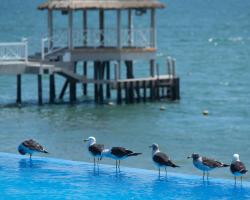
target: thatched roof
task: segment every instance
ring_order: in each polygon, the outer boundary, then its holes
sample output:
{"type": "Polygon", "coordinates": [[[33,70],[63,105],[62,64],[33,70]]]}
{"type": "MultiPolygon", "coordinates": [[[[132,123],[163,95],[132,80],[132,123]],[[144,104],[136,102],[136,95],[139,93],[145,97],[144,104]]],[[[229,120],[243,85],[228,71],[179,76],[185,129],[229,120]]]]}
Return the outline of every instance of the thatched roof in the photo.
{"type": "Polygon", "coordinates": [[[47,9],[68,10],[74,10],[93,9],[136,9],[163,8],[166,6],[157,0],[50,0],[47,2],[42,4],[37,8],[41,10],[47,9]]]}

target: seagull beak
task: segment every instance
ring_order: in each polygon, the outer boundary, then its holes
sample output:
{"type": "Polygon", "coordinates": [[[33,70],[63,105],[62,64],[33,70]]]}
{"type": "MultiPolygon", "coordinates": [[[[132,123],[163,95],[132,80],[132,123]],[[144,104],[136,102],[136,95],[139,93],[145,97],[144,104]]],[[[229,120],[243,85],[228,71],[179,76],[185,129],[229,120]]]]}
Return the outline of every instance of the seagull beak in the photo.
{"type": "Polygon", "coordinates": [[[89,139],[84,139],[84,142],[87,142],[88,140],[89,139]]]}

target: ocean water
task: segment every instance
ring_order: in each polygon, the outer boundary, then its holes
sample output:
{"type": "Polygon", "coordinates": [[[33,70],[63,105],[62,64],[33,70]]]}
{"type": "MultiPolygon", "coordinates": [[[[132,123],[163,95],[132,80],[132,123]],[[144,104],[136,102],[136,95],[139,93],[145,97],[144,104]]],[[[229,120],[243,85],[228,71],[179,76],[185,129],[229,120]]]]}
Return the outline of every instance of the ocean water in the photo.
{"type": "MultiPolygon", "coordinates": [[[[181,79],[181,100],[176,102],[165,102],[115,106],[108,105],[96,106],[90,102],[73,105],[67,104],[36,106],[36,78],[31,76],[25,76],[23,82],[23,99],[26,103],[21,107],[12,106],[15,101],[15,77],[5,76],[0,76],[0,152],[16,153],[16,146],[25,139],[34,138],[46,147],[50,153],[48,156],[58,158],[81,161],[92,161],[87,152],[86,144],[83,143],[83,139],[89,136],[95,136],[98,142],[104,144],[108,147],[115,146],[124,146],[138,152],[142,151],[143,155],[122,161],[122,165],[139,168],[154,169],[151,159],[151,152],[148,146],[154,142],[159,144],[161,150],[167,153],[182,168],[169,170],[173,172],[201,175],[202,174],[193,167],[191,161],[185,158],[194,152],[226,162],[230,164],[233,153],[239,153],[246,166],[250,169],[250,82],[250,1],[240,0],[202,0],[163,1],[168,5],[167,8],[158,12],[158,44],[159,52],[175,57],[177,61],[177,73],[181,79]],[[210,111],[208,116],[202,116],[203,109],[210,111]],[[166,111],[160,111],[160,106],[166,106],[166,111]]],[[[37,5],[44,1],[39,0],[35,1],[29,0],[23,1],[10,0],[0,2],[0,41],[17,41],[22,37],[28,37],[30,42],[30,52],[39,49],[40,39],[46,33],[46,13],[36,10],[37,5]]],[[[232,178],[229,169],[218,169],[211,173],[212,178],[219,177],[232,178]]],[[[57,26],[62,27],[65,19],[58,15],[57,26]]],[[[141,19],[136,20],[137,26],[144,26],[148,21],[141,19]]],[[[145,73],[145,69],[138,67],[136,72],[140,75],[145,73]]],[[[57,93],[61,86],[62,80],[57,81],[57,93]]],[[[91,26],[96,26],[93,13],[91,26]]],[[[102,163],[115,164],[109,160],[103,160],[102,163]]],[[[48,94],[47,88],[45,84],[43,94],[48,94]]],[[[76,25],[80,24],[80,18],[76,19],[76,25]]],[[[44,77],[44,83],[48,83],[48,77],[44,77]]],[[[250,180],[250,175],[246,175],[245,180],[250,180]]]]}
{"type": "Polygon", "coordinates": [[[167,177],[163,174],[160,178],[154,171],[123,167],[120,172],[116,172],[115,167],[108,165],[100,165],[99,170],[94,168],[92,164],[88,163],[45,158],[34,157],[31,161],[27,158],[23,158],[12,154],[0,154],[0,165],[1,169],[0,174],[0,190],[2,199],[20,199],[20,195],[26,199],[117,199],[121,200],[144,199],[191,199],[250,199],[250,184],[239,185],[234,185],[233,181],[218,179],[203,181],[200,177],[180,174],[169,173],[167,177]]]}

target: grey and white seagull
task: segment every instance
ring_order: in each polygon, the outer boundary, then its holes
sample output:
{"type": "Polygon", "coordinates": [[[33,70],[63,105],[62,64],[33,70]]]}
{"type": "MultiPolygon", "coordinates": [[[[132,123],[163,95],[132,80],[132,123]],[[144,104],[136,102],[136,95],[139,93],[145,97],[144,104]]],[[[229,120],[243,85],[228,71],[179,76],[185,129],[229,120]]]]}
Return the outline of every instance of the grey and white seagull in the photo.
{"type": "Polygon", "coordinates": [[[166,154],[162,152],[160,152],[159,147],[159,145],[155,143],[154,143],[150,146],[148,147],[152,148],[152,157],[154,164],[158,167],[159,173],[159,177],[160,175],[160,168],[165,168],[166,174],[167,176],[167,167],[171,167],[174,168],[179,167],[179,166],[175,164],[171,161],[169,156],[166,154]]]}
{"type": "Polygon", "coordinates": [[[112,147],[111,149],[107,149],[103,150],[102,155],[104,157],[112,158],[112,159],[116,160],[116,170],[119,169],[120,171],[120,164],[121,160],[123,160],[127,158],[132,156],[136,156],[141,154],[143,153],[136,153],[130,150],[123,147],[112,147]]]}
{"type": "Polygon", "coordinates": [[[235,185],[236,183],[236,177],[239,176],[241,177],[241,184],[242,182],[242,176],[247,173],[248,170],[246,168],[243,162],[241,162],[239,158],[239,154],[234,154],[233,157],[232,164],[231,162],[230,169],[231,173],[234,175],[235,185]]]}
{"type": "Polygon", "coordinates": [[[26,140],[21,143],[18,147],[18,149],[19,153],[23,155],[28,154],[30,155],[30,160],[31,158],[33,154],[33,153],[37,152],[42,153],[48,153],[41,144],[40,144],[34,140],[32,139],[28,140],[26,140]]]}
{"type": "Polygon", "coordinates": [[[94,167],[96,164],[96,157],[97,159],[97,164],[98,166],[100,159],[101,161],[102,156],[102,152],[104,149],[104,145],[102,144],[97,144],[96,141],[95,137],[91,136],[90,137],[84,140],[84,142],[88,142],[87,147],[88,145],[88,152],[89,152],[92,157],[93,155],[94,161],[94,167]]]}
{"type": "Polygon", "coordinates": [[[198,169],[202,171],[203,171],[203,180],[205,176],[205,173],[207,173],[207,180],[209,176],[209,171],[213,170],[213,169],[225,167],[229,167],[229,165],[222,163],[222,162],[211,159],[204,157],[203,157],[196,153],[191,154],[193,155],[187,157],[188,159],[191,158],[193,159],[193,165],[198,169]]]}

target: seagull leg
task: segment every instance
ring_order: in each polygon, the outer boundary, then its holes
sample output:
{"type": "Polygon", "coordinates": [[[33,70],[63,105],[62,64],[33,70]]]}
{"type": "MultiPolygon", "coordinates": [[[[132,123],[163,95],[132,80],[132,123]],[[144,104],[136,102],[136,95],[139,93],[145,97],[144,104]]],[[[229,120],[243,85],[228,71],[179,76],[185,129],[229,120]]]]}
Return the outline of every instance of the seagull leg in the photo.
{"type": "Polygon", "coordinates": [[[116,161],[116,172],[117,170],[117,159],[116,161]]]}
{"type": "Polygon", "coordinates": [[[94,168],[96,164],[95,160],[95,156],[94,158],[94,168]]]}
{"type": "Polygon", "coordinates": [[[235,186],[236,184],[236,176],[234,176],[235,186]]]}
{"type": "Polygon", "coordinates": [[[32,154],[30,154],[30,159],[31,161],[32,154]]]}
{"type": "Polygon", "coordinates": [[[207,181],[209,177],[209,172],[207,170],[207,181]]]}
{"type": "Polygon", "coordinates": [[[119,166],[118,164],[119,170],[120,173],[120,159],[119,162],[119,166]]]}
{"type": "Polygon", "coordinates": [[[168,176],[167,172],[167,168],[165,166],[166,178],[168,176]]]}
{"type": "Polygon", "coordinates": [[[203,181],[205,176],[205,171],[203,171],[203,181]]]}
{"type": "Polygon", "coordinates": [[[241,177],[241,186],[242,184],[242,175],[241,177]]]}
{"type": "Polygon", "coordinates": [[[158,169],[159,175],[160,178],[160,166],[158,169]]]}

